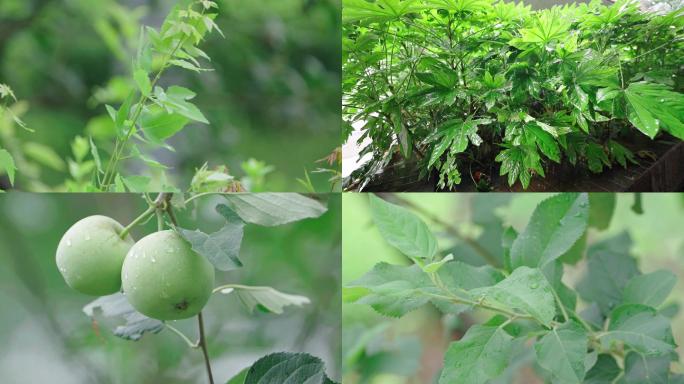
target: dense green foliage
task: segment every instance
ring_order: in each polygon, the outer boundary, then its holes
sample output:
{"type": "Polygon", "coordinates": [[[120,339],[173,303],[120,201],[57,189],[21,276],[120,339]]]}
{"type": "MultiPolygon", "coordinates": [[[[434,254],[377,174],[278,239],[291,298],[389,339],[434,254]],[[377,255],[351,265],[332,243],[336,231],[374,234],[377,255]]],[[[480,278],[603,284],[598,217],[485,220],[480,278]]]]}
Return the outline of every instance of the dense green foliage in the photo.
{"type": "Polygon", "coordinates": [[[637,160],[629,145],[638,134],[653,138],[664,132],[684,140],[684,103],[681,58],[684,54],[684,10],[662,15],[641,12],[637,1],[621,0],[607,7],[598,1],[534,11],[524,4],[482,0],[345,0],[343,12],[343,114],[348,135],[352,125],[362,126],[363,136],[373,140],[360,154],[372,153],[372,159],[352,175],[353,182],[367,180],[390,161],[396,153],[418,159],[425,174],[436,171],[441,189],[453,189],[473,169],[491,170],[497,163],[500,175],[507,175],[509,186],[519,181],[525,189],[534,175],[544,176],[550,162],[570,162],[596,173],[615,164],[624,167],[637,160]]]}
{"type": "MultiPolygon", "coordinates": [[[[479,240],[464,241],[445,256],[437,256],[436,247],[437,238],[414,211],[371,195],[370,207],[374,221],[381,235],[410,261],[409,266],[381,262],[359,279],[347,284],[343,295],[346,301],[368,305],[381,314],[392,317],[401,317],[429,303],[448,318],[478,310],[492,314],[487,321],[470,325],[459,339],[450,343],[439,379],[440,384],[510,383],[520,365],[515,362],[533,363],[538,375],[551,383],[619,383],[673,382],[683,377],[670,372],[670,362],[678,361],[671,325],[671,308],[663,304],[677,281],[672,271],[662,270],[643,274],[638,267],[636,258],[630,254],[631,240],[627,234],[618,234],[599,242],[588,242],[588,231],[602,231],[610,227],[616,201],[613,194],[560,194],[548,198],[539,203],[525,228],[519,233],[503,224],[493,211],[508,199],[504,196],[495,200],[486,196],[480,197],[476,206],[476,223],[483,228],[479,240]],[[563,277],[565,268],[586,258],[588,266],[584,275],[573,287],[566,285],[563,277]]],[[[360,361],[361,373],[384,369],[370,362],[360,361]]],[[[467,235],[449,231],[449,235],[464,240],[467,235]]],[[[405,199],[394,197],[400,203],[410,205],[405,199]]]]}

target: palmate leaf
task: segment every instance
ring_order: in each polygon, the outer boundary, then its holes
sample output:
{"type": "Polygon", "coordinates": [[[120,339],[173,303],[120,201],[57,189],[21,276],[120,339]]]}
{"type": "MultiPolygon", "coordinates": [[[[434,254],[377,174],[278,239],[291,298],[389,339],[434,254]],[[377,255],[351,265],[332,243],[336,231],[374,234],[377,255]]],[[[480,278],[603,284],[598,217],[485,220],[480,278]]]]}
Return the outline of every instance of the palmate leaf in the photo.
{"type": "Polygon", "coordinates": [[[454,12],[473,12],[487,9],[491,7],[491,1],[487,0],[424,0],[425,5],[435,9],[443,9],[454,12]]]}
{"type": "Polygon", "coordinates": [[[521,36],[520,40],[525,43],[537,43],[541,45],[545,45],[553,41],[560,41],[566,38],[570,27],[570,23],[562,17],[558,10],[554,9],[541,12],[534,18],[533,25],[529,28],[519,29],[521,36]]]}
{"type": "Polygon", "coordinates": [[[549,372],[552,378],[552,383],[577,384],[582,384],[586,372],[585,365],[585,359],[587,355],[587,350],[588,338],[585,330],[578,324],[574,322],[569,322],[554,328],[536,342],[535,347],[537,361],[541,367],[549,372]]]}
{"type": "Polygon", "coordinates": [[[452,343],[446,353],[444,360],[444,368],[439,379],[439,384],[483,384],[500,375],[508,364],[512,354],[513,338],[501,326],[475,325],[470,327],[462,339],[452,343]]]}
{"type": "Polygon", "coordinates": [[[385,22],[398,19],[405,15],[425,9],[419,0],[378,0],[374,2],[369,2],[365,0],[343,0],[343,7],[342,18],[344,23],[351,23],[360,21],[365,22],[385,22]]]}
{"type": "Polygon", "coordinates": [[[525,146],[509,146],[498,154],[495,159],[497,162],[501,162],[500,171],[500,175],[508,175],[508,183],[510,187],[519,180],[525,190],[528,187],[532,176],[532,172],[535,172],[543,177],[545,173],[541,164],[541,159],[535,148],[529,145],[525,146]]]}
{"type": "Polygon", "coordinates": [[[620,342],[630,347],[635,351],[645,355],[667,355],[674,351],[675,345],[670,325],[669,319],[657,313],[655,309],[644,305],[636,304],[626,304],[616,308],[611,312],[609,330],[599,338],[603,345],[608,348],[613,343],[620,342]]]}
{"type": "Polygon", "coordinates": [[[442,139],[434,148],[428,164],[428,168],[432,166],[448,148],[450,154],[454,155],[465,151],[468,146],[469,141],[478,147],[483,141],[477,133],[478,126],[490,123],[490,119],[483,119],[471,120],[470,118],[465,121],[459,119],[448,121],[442,125],[439,135],[442,139]]]}
{"type": "Polygon", "coordinates": [[[524,125],[524,129],[526,141],[528,145],[532,145],[536,144],[544,155],[557,163],[560,163],[560,149],[556,141],[553,136],[534,123],[524,125]]]}
{"type": "Polygon", "coordinates": [[[638,129],[643,133],[652,138],[662,129],[676,137],[684,140],[684,94],[679,93],[672,91],[667,85],[644,82],[638,82],[636,83],[631,83],[624,92],[629,121],[638,129]]]}
{"type": "Polygon", "coordinates": [[[541,267],[555,260],[567,252],[584,233],[586,229],[589,215],[589,199],[587,194],[567,193],[551,197],[541,202],[536,208],[526,228],[515,240],[510,251],[512,269],[520,266],[541,267]]]}
{"type": "Polygon", "coordinates": [[[389,203],[371,193],[369,199],[372,217],[378,229],[385,240],[391,245],[409,257],[416,259],[423,259],[430,261],[437,250],[437,242],[434,236],[425,223],[416,215],[412,212],[402,207],[389,203]]]}

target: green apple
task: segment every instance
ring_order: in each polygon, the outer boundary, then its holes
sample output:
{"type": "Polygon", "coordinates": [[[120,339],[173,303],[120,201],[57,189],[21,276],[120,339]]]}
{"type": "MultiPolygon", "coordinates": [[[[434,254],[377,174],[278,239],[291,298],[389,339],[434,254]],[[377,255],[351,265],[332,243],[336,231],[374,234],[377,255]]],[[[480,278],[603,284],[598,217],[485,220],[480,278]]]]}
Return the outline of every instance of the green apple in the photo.
{"type": "Polygon", "coordinates": [[[215,273],[213,265],[204,257],[193,251],[189,243],[174,231],[166,230],[148,235],[137,242],[130,250],[125,259],[121,273],[124,292],[132,306],[141,313],[149,317],[161,320],[172,320],[188,318],[197,315],[209,300],[214,284],[215,273]]]}
{"type": "Polygon", "coordinates": [[[127,253],[135,242],[129,235],[122,239],[120,235],[124,228],[120,223],[106,216],[97,215],[84,218],[69,228],[60,241],[56,253],[56,262],[59,270],[68,285],[81,293],[98,296],[116,293],[121,287],[121,268],[127,253]]]}

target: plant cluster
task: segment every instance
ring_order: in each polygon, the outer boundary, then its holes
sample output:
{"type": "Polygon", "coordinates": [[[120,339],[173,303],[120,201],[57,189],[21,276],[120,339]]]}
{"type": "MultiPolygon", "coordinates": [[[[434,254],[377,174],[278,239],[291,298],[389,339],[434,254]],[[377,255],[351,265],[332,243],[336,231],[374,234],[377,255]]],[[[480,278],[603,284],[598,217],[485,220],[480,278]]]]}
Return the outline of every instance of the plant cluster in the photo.
{"type": "MultiPolygon", "coordinates": [[[[470,326],[462,337],[450,343],[439,379],[439,384],[509,383],[519,368],[519,361],[530,361],[539,375],[550,383],[679,383],[683,376],[670,372],[670,364],[679,360],[671,328],[672,306],[662,305],[677,281],[675,275],[666,269],[643,274],[630,252],[631,240],[625,233],[594,244],[586,244],[589,229],[604,230],[609,227],[615,206],[615,194],[571,194],[553,196],[539,203],[524,230],[518,234],[512,227],[505,227],[493,208],[505,202],[501,199],[479,198],[475,206],[474,223],[483,227],[480,238],[475,240],[456,231],[447,231],[461,240],[452,253],[440,258],[438,242],[427,224],[413,211],[371,195],[370,208],[374,223],[385,240],[411,260],[410,265],[377,264],[372,270],[344,288],[345,301],[368,305],[381,314],[397,318],[429,303],[446,315],[454,316],[476,310],[493,314],[486,322],[470,326]],[[574,288],[563,283],[564,266],[575,264],[585,257],[589,267],[574,288]],[[578,309],[579,297],[584,302],[583,309],[578,309]]],[[[411,207],[410,202],[394,196],[394,200],[411,207]]]]}
{"type": "MultiPolygon", "coordinates": [[[[149,207],[125,227],[111,218],[99,215],[86,217],[69,228],[62,238],[56,251],[56,263],[67,284],[75,290],[88,295],[103,296],[85,306],[83,310],[90,317],[102,316],[116,320],[114,334],[124,339],[137,341],[146,333],[158,333],[165,328],[182,338],[190,348],[202,350],[210,384],[214,382],[207,349],[202,311],[212,294],[230,295],[237,298],[252,312],[256,310],[280,315],[286,306],[302,306],[310,302],[307,297],[283,293],[267,286],[250,286],[232,283],[215,286],[215,270],[228,271],[243,267],[239,256],[245,225],[277,226],[300,220],[319,217],[328,209],[319,201],[297,194],[220,194],[225,201],[216,205],[216,212],[226,219],[224,226],[214,233],[205,233],[198,229],[191,230],[181,227],[177,221],[174,210],[186,208],[191,202],[215,193],[193,194],[186,199],[180,194],[162,193],[154,200],[145,195],[149,207]],[[168,321],[197,317],[199,326],[199,339],[194,342],[168,321]],[[157,219],[157,231],[136,241],[129,235],[132,228],[153,219],[157,219]]],[[[235,384],[266,382],[305,382],[325,384],[333,383],[326,375],[321,360],[306,354],[278,353],[264,357],[229,382],[235,384]]]]}
{"type": "Polygon", "coordinates": [[[369,137],[372,141],[360,154],[372,153],[373,158],[353,174],[350,187],[361,188],[399,152],[406,158],[416,158],[425,174],[435,171],[439,176],[438,187],[452,190],[474,168],[507,176],[509,186],[519,181],[525,189],[535,175],[544,176],[552,163],[568,162],[598,174],[615,163],[624,167],[639,160],[635,153],[645,149],[633,142],[642,134],[651,139],[669,135],[684,140],[684,101],[681,59],[684,54],[684,11],[680,9],[662,15],[640,11],[638,1],[619,0],[608,7],[597,0],[536,11],[521,3],[484,0],[344,0],[343,21],[343,113],[347,135],[352,132],[352,124],[364,131],[361,140],[369,137]]]}

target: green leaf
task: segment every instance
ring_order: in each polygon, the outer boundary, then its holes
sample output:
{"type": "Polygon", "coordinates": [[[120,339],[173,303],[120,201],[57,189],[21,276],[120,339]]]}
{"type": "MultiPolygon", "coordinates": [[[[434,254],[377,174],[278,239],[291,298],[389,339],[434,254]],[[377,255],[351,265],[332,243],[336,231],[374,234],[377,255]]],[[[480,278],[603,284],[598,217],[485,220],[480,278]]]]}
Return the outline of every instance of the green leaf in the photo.
{"type": "Polygon", "coordinates": [[[602,335],[600,340],[607,349],[612,343],[619,342],[623,343],[639,353],[647,355],[665,355],[674,351],[675,346],[670,325],[669,319],[657,313],[655,309],[641,304],[625,304],[613,310],[610,317],[610,324],[607,332],[602,335]]]}
{"type": "Polygon", "coordinates": [[[169,113],[161,107],[152,105],[149,108],[145,108],[140,118],[140,127],[148,138],[154,142],[161,142],[171,137],[184,128],[189,123],[189,119],[179,114],[173,113],[169,113]]]}
{"type": "Polygon", "coordinates": [[[670,384],[669,376],[670,366],[670,358],[667,356],[647,356],[634,352],[629,352],[625,358],[624,376],[619,383],[622,384],[670,384]]]}
{"type": "Polygon", "coordinates": [[[356,303],[369,305],[376,311],[386,316],[399,317],[428,303],[430,299],[424,292],[435,292],[434,287],[427,274],[423,272],[418,265],[404,266],[398,266],[385,263],[377,263],[373,269],[360,278],[348,284],[348,287],[358,287],[367,289],[362,295],[358,290],[356,303]]]}
{"type": "Polygon", "coordinates": [[[535,124],[527,124],[524,128],[526,135],[528,144],[532,145],[536,144],[544,155],[557,163],[560,163],[560,149],[556,141],[553,136],[535,124]]]}
{"type": "Polygon", "coordinates": [[[249,370],[243,384],[288,383],[323,384],[336,384],[326,376],[324,364],[320,359],[304,353],[275,353],[266,356],[258,360],[249,370]]]}
{"type": "Polygon", "coordinates": [[[95,316],[103,316],[107,318],[123,319],[123,325],[117,325],[113,331],[115,336],[125,339],[136,341],[140,339],[145,332],[158,333],[163,329],[164,325],[161,321],[149,318],[136,311],[130,304],[123,293],[117,293],[115,294],[101,297],[83,307],[83,312],[95,321],[95,316]]]}
{"type": "Polygon", "coordinates": [[[508,364],[512,354],[513,339],[504,329],[498,326],[491,326],[475,325],[469,328],[461,340],[451,343],[444,358],[444,366],[438,384],[484,384],[501,374],[508,364]]]}
{"type": "Polygon", "coordinates": [[[554,196],[543,201],[537,206],[525,230],[518,235],[511,248],[511,264],[513,268],[524,265],[532,267],[543,266],[555,260],[568,251],[583,234],[586,229],[589,213],[589,203],[587,194],[567,193],[554,196]]]}
{"type": "Polygon", "coordinates": [[[641,304],[656,308],[662,304],[670,293],[676,282],[676,276],[671,272],[667,270],[661,270],[647,274],[635,276],[627,283],[624,290],[623,303],[641,304]]]}
{"type": "Polygon", "coordinates": [[[564,40],[566,37],[571,24],[563,18],[558,10],[554,9],[552,10],[542,11],[534,18],[532,27],[521,29],[519,31],[521,35],[521,41],[527,43],[537,43],[540,45],[545,45],[555,40],[564,40]]]}
{"type": "Polygon", "coordinates": [[[599,230],[604,230],[608,228],[614,212],[616,204],[616,195],[613,193],[589,193],[589,216],[588,223],[589,227],[593,227],[599,230]]]}
{"type": "Polygon", "coordinates": [[[91,153],[91,155],[95,161],[96,167],[99,173],[104,173],[103,166],[102,168],[102,163],[97,146],[95,144],[91,136],[90,138],[89,136],[89,141],[91,153]]]}
{"type": "Polygon", "coordinates": [[[247,308],[253,313],[256,308],[268,313],[281,314],[284,312],[284,307],[293,305],[300,307],[310,303],[310,300],[306,297],[298,295],[287,294],[279,291],[271,287],[235,285],[228,285],[218,291],[223,294],[229,294],[234,293],[247,308]]]}
{"type": "Polygon", "coordinates": [[[132,176],[121,177],[121,180],[126,187],[130,192],[148,192],[150,188],[149,187],[151,180],[148,176],[134,175],[130,175],[132,176]]]}
{"type": "Polygon", "coordinates": [[[608,314],[612,309],[623,301],[623,291],[629,280],[638,275],[639,271],[635,259],[629,255],[627,250],[632,241],[624,234],[594,245],[588,250],[588,257],[587,273],[576,286],[577,291],[585,301],[597,303],[603,314],[608,314]]]}
{"type": "Polygon", "coordinates": [[[243,265],[239,258],[239,254],[244,230],[244,222],[232,211],[226,206],[221,204],[216,206],[216,211],[227,219],[227,223],[218,231],[211,234],[204,233],[199,230],[192,231],[178,227],[178,233],[187,241],[191,244],[192,249],[209,260],[214,267],[222,271],[227,271],[239,268],[243,265]]]}
{"type": "Polygon", "coordinates": [[[582,384],[585,374],[585,358],[587,354],[588,337],[585,330],[575,322],[568,322],[551,330],[535,344],[535,348],[537,361],[541,367],[549,372],[552,378],[552,383],[582,384]]]}
{"type": "Polygon", "coordinates": [[[585,379],[584,384],[613,384],[615,380],[621,372],[620,368],[617,364],[613,356],[606,354],[599,354],[595,364],[587,373],[585,379]]]}
{"type": "Polygon", "coordinates": [[[152,86],[149,77],[148,72],[143,69],[136,69],[133,74],[135,82],[138,86],[138,88],[144,96],[149,96],[152,90],[152,86]]]}
{"type": "Polygon", "coordinates": [[[533,171],[544,177],[544,171],[540,162],[541,160],[535,148],[530,146],[514,146],[503,150],[496,156],[495,161],[501,162],[500,175],[508,174],[508,183],[510,187],[519,179],[524,189],[528,188],[532,175],[533,171]]]}
{"type": "Polygon", "coordinates": [[[30,158],[41,164],[54,170],[62,172],[66,169],[66,164],[60,157],[51,147],[35,142],[28,142],[23,145],[23,150],[25,155],[30,158]]]}
{"type": "Polygon", "coordinates": [[[383,238],[391,245],[403,253],[411,258],[431,260],[437,250],[437,242],[434,236],[425,223],[416,215],[410,211],[402,207],[389,203],[382,199],[372,194],[369,195],[371,214],[374,221],[383,238]]]}
{"type": "Polygon", "coordinates": [[[249,368],[245,368],[245,369],[228,381],[226,384],[244,384],[246,378],[249,371],[249,368]]]}
{"type": "Polygon", "coordinates": [[[196,106],[188,101],[194,98],[196,94],[188,89],[177,86],[172,86],[167,89],[166,93],[161,87],[155,87],[155,101],[161,106],[165,108],[169,114],[176,113],[189,119],[207,124],[210,123],[196,106]]]}
{"type": "Polygon", "coordinates": [[[555,300],[550,286],[546,278],[539,269],[522,266],[514,270],[513,273],[500,282],[491,287],[475,289],[470,292],[473,296],[478,297],[486,303],[535,318],[544,325],[549,325],[556,314],[555,300]]]}
{"type": "Polygon", "coordinates": [[[235,193],[222,195],[227,202],[227,205],[245,222],[264,226],[276,226],[286,224],[305,219],[319,217],[328,210],[326,207],[318,201],[302,195],[294,193],[235,193]]]}
{"type": "Polygon", "coordinates": [[[674,136],[684,140],[684,94],[673,92],[667,85],[644,82],[631,83],[624,91],[629,121],[638,129],[649,137],[654,138],[660,128],[665,129],[674,136]]]}
{"type": "Polygon", "coordinates": [[[373,3],[363,0],[344,0],[343,7],[342,18],[344,23],[351,23],[361,21],[366,23],[375,22],[385,22],[398,19],[405,15],[422,10],[425,7],[416,0],[378,0],[373,3]]]}

